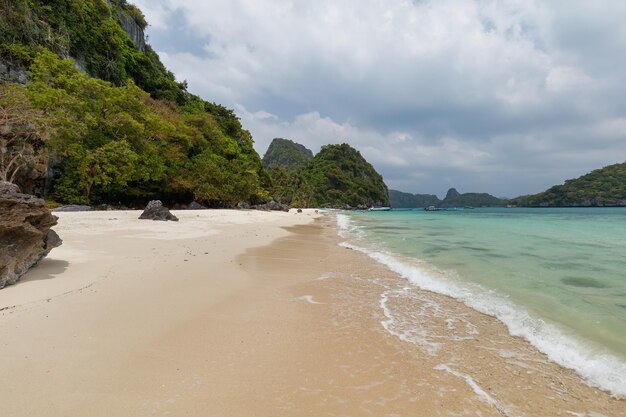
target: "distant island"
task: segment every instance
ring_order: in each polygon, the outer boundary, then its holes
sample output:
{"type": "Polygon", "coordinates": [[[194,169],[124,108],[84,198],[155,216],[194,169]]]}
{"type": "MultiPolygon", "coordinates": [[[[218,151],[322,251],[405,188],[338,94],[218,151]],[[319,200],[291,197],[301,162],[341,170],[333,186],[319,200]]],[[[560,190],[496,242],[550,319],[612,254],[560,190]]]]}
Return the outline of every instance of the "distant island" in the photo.
{"type": "Polygon", "coordinates": [[[447,192],[445,199],[441,200],[435,195],[427,194],[415,194],[407,193],[395,190],[390,190],[390,198],[392,207],[397,208],[423,208],[431,206],[442,208],[464,207],[468,206],[475,207],[496,207],[508,205],[508,200],[498,198],[486,193],[467,193],[461,194],[454,188],[450,188],[447,192]]]}
{"type": "Polygon", "coordinates": [[[578,178],[565,181],[563,185],[556,185],[539,194],[518,197],[509,201],[512,205],[531,207],[599,207],[626,206],[626,162],[604,167],[593,171],[578,178]]]}

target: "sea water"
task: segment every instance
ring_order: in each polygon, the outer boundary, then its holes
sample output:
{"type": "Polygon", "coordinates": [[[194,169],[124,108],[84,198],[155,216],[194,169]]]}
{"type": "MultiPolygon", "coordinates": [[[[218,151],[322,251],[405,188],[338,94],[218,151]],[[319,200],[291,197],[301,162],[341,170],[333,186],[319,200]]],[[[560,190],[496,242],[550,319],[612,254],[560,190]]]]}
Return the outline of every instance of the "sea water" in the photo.
{"type": "Polygon", "coordinates": [[[394,210],[387,212],[354,212],[338,215],[338,221],[347,245],[361,250],[421,288],[451,296],[480,311],[497,317],[505,323],[512,334],[524,337],[559,364],[577,371],[592,384],[621,396],[626,396],[626,208],[503,209],[499,208],[428,212],[421,210],[394,210]]]}

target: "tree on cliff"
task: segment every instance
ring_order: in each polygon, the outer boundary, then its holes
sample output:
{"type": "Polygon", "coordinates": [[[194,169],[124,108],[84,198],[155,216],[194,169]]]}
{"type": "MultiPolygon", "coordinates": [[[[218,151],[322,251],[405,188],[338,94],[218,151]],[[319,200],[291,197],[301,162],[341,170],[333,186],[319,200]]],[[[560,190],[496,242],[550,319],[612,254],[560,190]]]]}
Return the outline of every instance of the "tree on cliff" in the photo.
{"type": "Polygon", "coordinates": [[[47,157],[44,146],[49,136],[49,128],[46,124],[46,120],[41,112],[32,107],[23,87],[13,84],[5,84],[0,86],[0,181],[14,182],[20,171],[46,161],[47,157]]]}

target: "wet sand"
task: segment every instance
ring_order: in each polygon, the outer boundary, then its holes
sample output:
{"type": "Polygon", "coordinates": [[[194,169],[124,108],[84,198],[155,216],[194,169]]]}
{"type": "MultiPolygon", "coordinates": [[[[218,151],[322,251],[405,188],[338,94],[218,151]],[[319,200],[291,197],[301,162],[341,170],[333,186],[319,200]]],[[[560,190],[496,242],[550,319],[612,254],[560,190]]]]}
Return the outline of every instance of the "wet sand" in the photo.
{"type": "Polygon", "coordinates": [[[0,397],[4,416],[201,416],[590,416],[626,416],[626,402],[584,384],[576,374],[551,363],[524,340],[510,336],[501,323],[446,297],[408,287],[407,282],[361,253],[340,247],[334,217],[330,213],[313,222],[314,214],[201,211],[180,213],[180,223],[135,222],[136,212],[63,213],[58,230],[66,242],[19,284],[0,291],[0,343],[0,371],[4,382],[0,397]]]}

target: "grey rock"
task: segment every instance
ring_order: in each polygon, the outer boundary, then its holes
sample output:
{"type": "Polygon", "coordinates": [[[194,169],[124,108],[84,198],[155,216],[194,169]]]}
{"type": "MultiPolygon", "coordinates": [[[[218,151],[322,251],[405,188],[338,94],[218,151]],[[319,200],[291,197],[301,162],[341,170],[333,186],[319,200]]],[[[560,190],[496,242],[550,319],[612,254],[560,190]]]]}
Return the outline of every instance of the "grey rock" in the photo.
{"type": "Polygon", "coordinates": [[[279,203],[274,200],[271,200],[270,202],[263,204],[253,206],[251,207],[258,210],[269,211],[284,211],[288,212],[289,210],[289,206],[285,204],[279,203]]]}
{"type": "Polygon", "coordinates": [[[207,208],[201,204],[198,203],[194,201],[188,205],[187,209],[192,210],[203,210],[207,208]]]}
{"type": "Polygon", "coordinates": [[[454,188],[450,188],[447,192],[445,199],[451,199],[460,197],[462,195],[454,188]]]}
{"type": "Polygon", "coordinates": [[[236,206],[237,209],[250,209],[251,207],[251,206],[248,202],[242,201],[243,202],[239,202],[236,206]]]}
{"type": "Polygon", "coordinates": [[[4,181],[0,181],[0,195],[11,194],[17,194],[21,193],[20,187],[15,184],[8,182],[4,181]]]}
{"type": "Polygon", "coordinates": [[[17,186],[4,182],[0,182],[0,242],[0,288],[16,283],[28,270],[48,254],[52,249],[61,245],[61,240],[51,227],[57,224],[57,217],[52,215],[50,210],[45,207],[44,201],[31,195],[22,194],[17,186]]]}
{"type": "Polygon", "coordinates": [[[172,214],[170,212],[168,208],[164,206],[160,200],[154,200],[150,201],[139,218],[140,219],[152,220],[161,221],[178,221],[178,218],[172,214]]]}
{"type": "Polygon", "coordinates": [[[123,29],[131,40],[137,47],[141,52],[145,52],[146,46],[144,30],[128,15],[118,10],[118,15],[123,29]]]}
{"type": "Polygon", "coordinates": [[[0,61],[0,81],[10,82],[14,82],[22,84],[26,84],[28,80],[28,76],[25,68],[18,66],[16,66],[9,62],[5,61],[0,61]]]}

